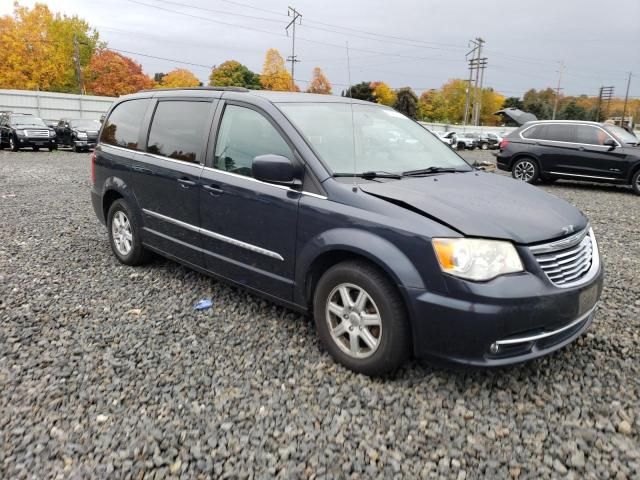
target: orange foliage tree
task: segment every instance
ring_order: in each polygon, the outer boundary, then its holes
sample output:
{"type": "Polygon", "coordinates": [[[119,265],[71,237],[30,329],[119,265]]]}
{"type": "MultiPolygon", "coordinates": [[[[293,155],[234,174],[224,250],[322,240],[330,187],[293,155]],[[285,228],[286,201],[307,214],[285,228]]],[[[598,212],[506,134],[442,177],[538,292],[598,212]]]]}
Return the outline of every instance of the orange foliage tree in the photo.
{"type": "MultiPolygon", "coordinates": [[[[283,58],[277,49],[272,48],[267,51],[262,73],[260,77],[260,83],[265,90],[286,91],[292,91],[292,81],[290,73],[287,71],[283,58]]],[[[294,86],[294,91],[299,91],[298,87],[294,86]]]]}
{"type": "Polygon", "coordinates": [[[312,75],[312,79],[307,90],[308,93],[327,94],[332,94],[332,87],[330,83],[322,71],[319,67],[315,67],[312,75]]]}
{"type": "Polygon", "coordinates": [[[102,49],[93,56],[89,65],[85,71],[85,84],[88,92],[95,95],[112,96],[118,96],[136,92],[140,90],[153,88],[155,84],[153,80],[143,73],[141,65],[130,58],[113,51],[106,49],[102,49]]]}
{"type": "Polygon", "coordinates": [[[174,69],[174,70],[163,76],[158,86],[162,88],[173,88],[196,87],[201,85],[201,83],[197,77],[190,71],[186,69],[174,69]]]}

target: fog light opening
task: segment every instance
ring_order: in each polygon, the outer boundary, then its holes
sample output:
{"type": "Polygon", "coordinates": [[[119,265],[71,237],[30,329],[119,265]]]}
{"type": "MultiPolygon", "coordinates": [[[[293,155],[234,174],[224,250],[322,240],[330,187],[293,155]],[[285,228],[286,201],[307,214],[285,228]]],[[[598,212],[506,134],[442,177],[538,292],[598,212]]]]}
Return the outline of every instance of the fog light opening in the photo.
{"type": "Polygon", "coordinates": [[[492,343],[490,347],[490,351],[492,354],[496,354],[499,352],[500,348],[500,346],[496,343],[492,343]]]}

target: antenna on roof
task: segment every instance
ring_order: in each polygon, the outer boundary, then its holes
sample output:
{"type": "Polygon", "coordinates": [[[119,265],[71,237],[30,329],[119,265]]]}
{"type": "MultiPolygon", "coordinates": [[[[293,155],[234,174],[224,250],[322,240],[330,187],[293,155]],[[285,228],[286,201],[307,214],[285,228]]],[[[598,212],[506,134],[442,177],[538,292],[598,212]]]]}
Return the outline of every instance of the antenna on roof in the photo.
{"type": "Polygon", "coordinates": [[[347,90],[348,96],[350,99],[349,105],[350,105],[352,135],[353,171],[353,186],[352,188],[353,192],[357,192],[357,174],[356,147],[355,143],[356,139],[354,115],[352,98],[352,90],[351,77],[350,66],[349,45],[347,40],[346,43],[347,68],[348,72],[348,81],[349,85],[347,90]]]}

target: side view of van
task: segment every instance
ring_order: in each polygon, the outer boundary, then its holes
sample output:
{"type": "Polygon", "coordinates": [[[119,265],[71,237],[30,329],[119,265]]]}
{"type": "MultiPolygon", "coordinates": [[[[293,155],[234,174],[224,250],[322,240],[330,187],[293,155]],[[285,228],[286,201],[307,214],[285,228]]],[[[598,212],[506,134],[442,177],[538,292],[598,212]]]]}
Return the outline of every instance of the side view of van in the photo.
{"type": "Polygon", "coordinates": [[[465,365],[500,366],[538,358],[571,343],[593,322],[604,276],[596,239],[587,219],[577,208],[524,182],[476,170],[425,128],[389,107],[337,96],[254,91],[231,87],[147,91],[119,98],[107,114],[92,159],[92,202],[96,215],[106,226],[113,253],[124,265],[142,265],[153,251],[203,273],[244,288],[313,317],[322,343],[334,359],[355,371],[374,376],[397,368],[410,357],[433,358],[465,365]]]}

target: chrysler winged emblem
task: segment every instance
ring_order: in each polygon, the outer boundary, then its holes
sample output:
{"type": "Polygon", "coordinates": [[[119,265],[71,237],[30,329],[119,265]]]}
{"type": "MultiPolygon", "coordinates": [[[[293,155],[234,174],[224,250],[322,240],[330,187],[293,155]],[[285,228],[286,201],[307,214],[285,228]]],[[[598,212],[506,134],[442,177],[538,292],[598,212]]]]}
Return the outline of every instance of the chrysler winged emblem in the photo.
{"type": "Polygon", "coordinates": [[[574,227],[573,225],[569,225],[561,228],[562,232],[566,235],[567,235],[574,232],[574,227]]]}

